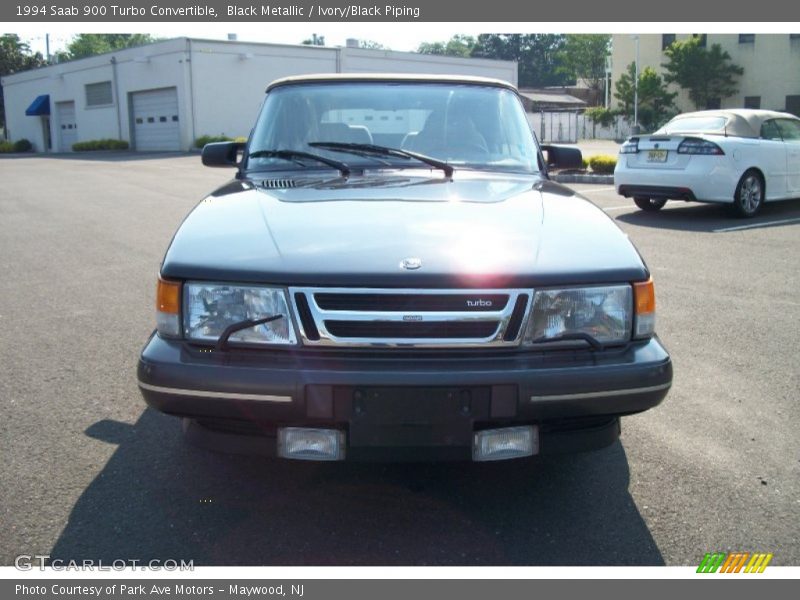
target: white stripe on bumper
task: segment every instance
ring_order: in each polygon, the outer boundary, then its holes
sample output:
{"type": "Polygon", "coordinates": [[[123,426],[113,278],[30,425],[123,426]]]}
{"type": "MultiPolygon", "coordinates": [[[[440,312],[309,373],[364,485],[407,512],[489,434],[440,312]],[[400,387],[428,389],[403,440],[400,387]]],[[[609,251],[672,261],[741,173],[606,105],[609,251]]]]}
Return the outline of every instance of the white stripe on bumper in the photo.
{"type": "Polygon", "coordinates": [[[235,400],[249,400],[271,402],[287,403],[292,401],[292,396],[257,394],[249,394],[222,392],[203,390],[187,389],[157,386],[138,381],[139,387],[145,390],[161,393],[183,396],[187,396],[207,398],[215,398],[235,400]]]}
{"type": "Polygon", "coordinates": [[[535,395],[530,397],[530,402],[560,400],[571,400],[619,396],[632,395],[642,393],[653,392],[668,389],[672,383],[667,383],[654,386],[593,392],[567,394],[545,395],[535,395]]]}

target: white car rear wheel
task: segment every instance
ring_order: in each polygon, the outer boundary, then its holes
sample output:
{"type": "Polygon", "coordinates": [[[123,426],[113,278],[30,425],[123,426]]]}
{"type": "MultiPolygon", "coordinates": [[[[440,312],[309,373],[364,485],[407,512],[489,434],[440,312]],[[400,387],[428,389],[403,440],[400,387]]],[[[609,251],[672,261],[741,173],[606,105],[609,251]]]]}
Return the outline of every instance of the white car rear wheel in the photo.
{"type": "Polygon", "coordinates": [[[653,212],[660,210],[665,205],[667,200],[662,198],[653,198],[642,196],[636,196],[633,198],[637,207],[644,211],[653,212]]]}
{"type": "Polygon", "coordinates": [[[760,174],[753,169],[744,173],[735,190],[733,206],[732,207],[735,215],[743,218],[750,218],[755,216],[762,207],[764,199],[764,183],[760,174]]]}

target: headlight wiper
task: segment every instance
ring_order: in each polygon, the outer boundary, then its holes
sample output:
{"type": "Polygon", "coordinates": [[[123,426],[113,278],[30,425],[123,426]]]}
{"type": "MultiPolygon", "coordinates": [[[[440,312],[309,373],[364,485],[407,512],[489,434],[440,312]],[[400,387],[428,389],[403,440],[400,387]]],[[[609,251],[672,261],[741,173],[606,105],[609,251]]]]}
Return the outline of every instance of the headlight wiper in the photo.
{"type": "Polygon", "coordinates": [[[215,346],[215,351],[228,351],[228,341],[231,335],[239,331],[263,324],[283,318],[283,315],[272,315],[267,317],[252,320],[248,319],[229,325],[221,334],[215,346]]]}
{"type": "Polygon", "coordinates": [[[532,340],[531,344],[567,341],[585,341],[595,350],[602,351],[606,346],[595,337],[585,332],[574,332],[572,333],[567,333],[554,337],[542,337],[532,340]]]}
{"type": "MultiPolygon", "coordinates": [[[[351,174],[351,169],[346,163],[315,154],[301,151],[278,149],[273,150],[257,150],[252,152],[247,155],[248,159],[261,157],[270,158],[276,158],[298,162],[294,159],[304,159],[314,160],[318,162],[337,169],[343,177],[347,177],[351,174]]],[[[304,163],[297,163],[302,165],[304,163]]]]}
{"type": "Polygon", "coordinates": [[[309,146],[321,148],[333,151],[344,152],[350,152],[356,154],[373,154],[381,156],[389,156],[405,158],[411,158],[427,164],[444,172],[446,177],[451,178],[454,172],[454,168],[444,161],[419,153],[401,149],[372,144],[333,142],[309,142],[309,146]]]}

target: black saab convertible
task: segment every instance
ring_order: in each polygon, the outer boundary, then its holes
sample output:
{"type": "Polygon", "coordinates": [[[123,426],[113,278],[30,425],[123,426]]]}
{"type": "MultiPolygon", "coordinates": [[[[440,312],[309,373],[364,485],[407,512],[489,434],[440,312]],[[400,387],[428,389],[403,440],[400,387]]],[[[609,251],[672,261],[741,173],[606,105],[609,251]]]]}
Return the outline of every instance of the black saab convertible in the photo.
{"type": "Polygon", "coordinates": [[[138,384],[149,406],[182,418],[188,439],[207,447],[309,460],[495,460],[604,447],[619,437],[621,416],[651,409],[666,396],[672,380],[671,359],[655,334],[655,288],[646,264],[623,232],[597,206],[548,178],[548,169],[580,165],[579,150],[538,145],[515,88],[504,82],[479,78],[394,75],[325,75],[282,79],[271,84],[248,143],[211,143],[202,150],[204,165],[236,168],[235,178],[202,200],[179,227],[164,258],[157,287],[156,327],[138,363],[138,384]]]}

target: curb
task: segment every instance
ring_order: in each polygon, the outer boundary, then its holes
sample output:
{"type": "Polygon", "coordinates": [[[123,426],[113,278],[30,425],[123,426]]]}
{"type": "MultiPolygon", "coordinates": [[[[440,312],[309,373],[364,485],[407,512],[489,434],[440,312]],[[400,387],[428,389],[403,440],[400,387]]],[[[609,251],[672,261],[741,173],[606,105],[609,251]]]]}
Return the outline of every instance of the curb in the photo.
{"type": "Polygon", "coordinates": [[[614,185],[614,179],[613,175],[574,174],[552,174],[550,178],[559,183],[572,183],[593,184],[614,185]]]}

